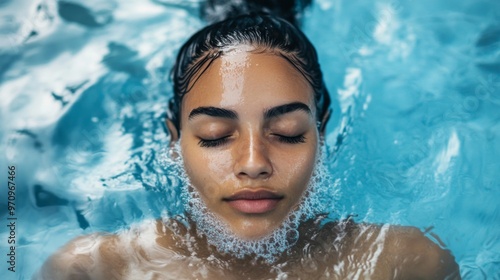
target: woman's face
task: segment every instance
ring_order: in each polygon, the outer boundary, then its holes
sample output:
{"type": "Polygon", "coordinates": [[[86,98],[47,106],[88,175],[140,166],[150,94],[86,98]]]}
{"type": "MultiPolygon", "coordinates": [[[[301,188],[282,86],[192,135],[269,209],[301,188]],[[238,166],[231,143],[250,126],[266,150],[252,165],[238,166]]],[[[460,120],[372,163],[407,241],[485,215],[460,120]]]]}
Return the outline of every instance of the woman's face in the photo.
{"type": "Polygon", "coordinates": [[[251,240],[264,237],[280,226],[289,213],[297,207],[307,187],[314,168],[318,146],[318,132],[316,128],[316,112],[312,89],[303,76],[285,59],[276,55],[263,53],[257,54],[239,50],[234,50],[216,59],[203,74],[184,98],[181,110],[181,125],[182,131],[180,141],[185,168],[192,185],[199,193],[209,210],[226,223],[232,232],[241,238],[251,240]]]}

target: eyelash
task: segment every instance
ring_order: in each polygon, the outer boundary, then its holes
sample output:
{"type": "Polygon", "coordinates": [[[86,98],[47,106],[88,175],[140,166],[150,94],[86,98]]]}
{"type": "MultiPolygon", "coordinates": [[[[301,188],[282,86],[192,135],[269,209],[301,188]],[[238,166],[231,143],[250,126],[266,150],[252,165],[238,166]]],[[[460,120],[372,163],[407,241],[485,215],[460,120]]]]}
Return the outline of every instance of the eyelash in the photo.
{"type": "MultiPolygon", "coordinates": [[[[284,135],[272,134],[276,137],[277,137],[280,142],[288,144],[294,144],[305,143],[306,139],[304,135],[290,136],[282,136],[284,135]]],[[[215,147],[221,146],[221,145],[225,144],[230,136],[220,138],[211,140],[207,139],[200,139],[199,143],[200,147],[210,148],[215,147]]]]}
{"type": "Polygon", "coordinates": [[[279,135],[275,134],[275,135],[278,139],[280,142],[288,144],[294,144],[305,143],[306,138],[305,137],[303,134],[295,136],[287,136],[279,135]]]}
{"type": "Polygon", "coordinates": [[[221,145],[225,144],[228,140],[229,136],[226,136],[221,138],[215,139],[200,139],[199,143],[200,147],[204,147],[208,148],[221,146],[221,145]]]}

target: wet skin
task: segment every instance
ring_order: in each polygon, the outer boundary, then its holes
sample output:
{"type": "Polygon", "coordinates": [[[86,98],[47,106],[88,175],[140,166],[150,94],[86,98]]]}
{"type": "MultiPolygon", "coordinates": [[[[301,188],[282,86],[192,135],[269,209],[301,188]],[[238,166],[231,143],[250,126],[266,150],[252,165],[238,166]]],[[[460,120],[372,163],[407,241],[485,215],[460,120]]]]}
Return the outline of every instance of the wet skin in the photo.
{"type": "Polygon", "coordinates": [[[319,135],[315,123],[315,108],[312,89],[298,71],[283,58],[270,54],[254,54],[246,52],[237,52],[228,54],[216,60],[198,80],[183,100],[181,113],[181,134],[180,141],[185,168],[193,186],[197,189],[209,210],[222,219],[237,236],[246,239],[256,239],[268,234],[282,223],[285,218],[297,205],[307,186],[313,170],[317,152],[319,135]]]}
{"type": "Polygon", "coordinates": [[[35,279],[131,279],[235,279],[276,279],[281,275],[287,275],[287,279],[371,279],[375,280],[398,279],[404,280],[417,279],[460,279],[458,267],[450,253],[432,242],[417,229],[412,227],[382,226],[353,223],[349,221],[331,222],[321,227],[314,221],[305,222],[300,226],[301,239],[291,250],[278,257],[274,263],[269,264],[253,256],[241,259],[219,254],[216,248],[208,245],[205,239],[197,234],[196,225],[192,224],[189,229],[182,224],[173,220],[168,222],[146,222],[139,229],[123,232],[118,235],[103,235],[95,234],[78,238],[67,245],[47,261],[35,279]]]}
{"type": "MultiPolygon", "coordinates": [[[[273,54],[240,52],[226,55],[216,60],[194,85],[183,101],[181,115],[181,135],[179,139],[187,174],[209,209],[225,222],[233,233],[245,239],[255,239],[271,233],[297,205],[312,174],[320,137],[316,127],[315,110],[311,89],[302,76],[284,59],[273,54]],[[248,200],[265,200],[256,203],[248,200]]],[[[280,255],[274,263],[268,264],[254,256],[242,259],[222,254],[197,232],[196,224],[191,222],[188,227],[174,220],[145,223],[138,228],[113,235],[95,234],[78,238],[68,244],[46,262],[39,275],[40,279],[276,279],[280,273],[288,274],[288,279],[446,279],[460,279],[458,267],[449,251],[442,249],[426,237],[417,228],[358,224],[348,221],[330,222],[322,226],[316,221],[303,222],[299,228],[300,238],[291,250],[280,255]]]]}

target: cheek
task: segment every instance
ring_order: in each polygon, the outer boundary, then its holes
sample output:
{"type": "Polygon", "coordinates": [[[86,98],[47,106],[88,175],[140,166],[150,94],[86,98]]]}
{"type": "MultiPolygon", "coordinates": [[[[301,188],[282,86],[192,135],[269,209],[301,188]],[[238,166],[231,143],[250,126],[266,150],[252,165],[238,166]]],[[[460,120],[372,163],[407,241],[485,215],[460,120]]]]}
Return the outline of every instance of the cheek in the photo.
{"type": "Polygon", "coordinates": [[[232,158],[230,153],[226,151],[217,152],[217,151],[206,149],[193,145],[193,143],[186,143],[181,140],[181,144],[183,160],[187,175],[189,178],[191,183],[202,195],[207,196],[212,194],[215,195],[222,190],[219,186],[230,179],[232,175],[231,168],[231,164],[232,158]]]}
{"type": "Polygon", "coordinates": [[[233,178],[233,172],[232,168],[233,158],[229,150],[223,150],[225,151],[213,152],[209,153],[209,155],[206,155],[204,168],[206,169],[209,174],[209,178],[208,179],[214,182],[219,185],[224,184],[228,181],[233,178]]]}
{"type": "Polygon", "coordinates": [[[293,173],[297,175],[295,179],[299,182],[301,182],[301,185],[303,190],[306,188],[309,181],[312,175],[312,172],[314,168],[315,159],[315,155],[314,157],[310,157],[298,158],[294,163],[292,168],[294,168],[293,173]]]}
{"type": "Polygon", "coordinates": [[[294,196],[300,197],[307,187],[310,179],[312,175],[314,169],[316,158],[316,151],[315,147],[309,147],[305,152],[291,156],[290,154],[282,156],[282,158],[287,160],[282,161],[282,166],[280,174],[280,180],[285,183],[288,187],[290,191],[294,192],[294,196]]]}

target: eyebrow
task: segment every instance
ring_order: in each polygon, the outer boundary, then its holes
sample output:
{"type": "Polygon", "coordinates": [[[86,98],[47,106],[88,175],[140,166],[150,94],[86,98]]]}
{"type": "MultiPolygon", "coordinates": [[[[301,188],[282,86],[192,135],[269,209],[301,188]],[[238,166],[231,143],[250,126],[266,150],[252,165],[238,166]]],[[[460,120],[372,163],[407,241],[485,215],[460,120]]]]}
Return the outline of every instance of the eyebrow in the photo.
{"type": "Polygon", "coordinates": [[[292,103],[286,104],[275,107],[268,109],[264,112],[264,117],[265,119],[269,119],[273,118],[289,113],[297,111],[303,111],[310,115],[311,115],[311,110],[306,104],[299,102],[294,102],[292,103]]]}
{"type": "Polygon", "coordinates": [[[206,115],[214,117],[224,118],[231,119],[238,119],[238,115],[235,111],[221,108],[213,107],[209,106],[211,107],[199,107],[195,109],[192,110],[189,115],[188,119],[191,119],[199,115],[206,115]]]}
{"type": "MultiPolygon", "coordinates": [[[[303,111],[310,115],[311,115],[311,110],[306,104],[299,102],[294,102],[270,108],[264,111],[264,119],[269,119],[273,118],[289,113],[297,111],[303,111]]],[[[209,106],[207,107],[199,107],[192,110],[189,115],[188,119],[192,119],[197,116],[202,115],[207,115],[213,117],[224,118],[228,119],[237,120],[238,119],[238,115],[235,111],[216,107],[209,106]]]]}

